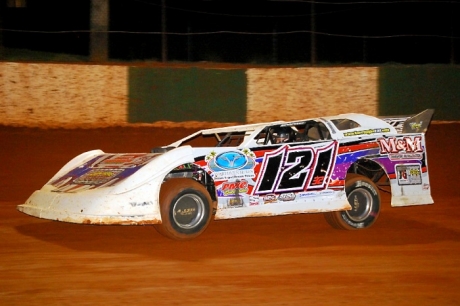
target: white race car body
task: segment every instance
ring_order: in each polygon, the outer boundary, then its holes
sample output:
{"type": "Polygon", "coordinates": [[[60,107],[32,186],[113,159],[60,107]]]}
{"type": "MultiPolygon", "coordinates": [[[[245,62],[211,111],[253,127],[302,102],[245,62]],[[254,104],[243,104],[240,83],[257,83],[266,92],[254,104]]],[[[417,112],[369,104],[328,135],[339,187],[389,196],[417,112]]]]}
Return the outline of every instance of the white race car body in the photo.
{"type": "Polygon", "coordinates": [[[349,173],[363,174],[377,183],[384,176],[391,192],[392,206],[420,205],[433,203],[430,193],[425,134],[433,112],[428,110],[414,117],[379,118],[358,114],[348,114],[287,122],[262,123],[202,130],[168,146],[152,150],[153,153],[105,153],[99,150],[90,151],[77,156],[67,164],[39,190],[35,191],[24,204],[18,206],[19,211],[41,218],[77,223],[94,224],[162,224],[160,196],[160,191],[164,182],[172,178],[190,178],[205,185],[214,203],[214,219],[223,219],[303,213],[343,211],[352,209],[345,191],[345,181],[349,173]],[[275,144],[273,131],[278,128],[289,128],[291,135],[289,142],[275,144]],[[212,146],[201,147],[189,145],[190,141],[200,137],[217,139],[212,146]]]}

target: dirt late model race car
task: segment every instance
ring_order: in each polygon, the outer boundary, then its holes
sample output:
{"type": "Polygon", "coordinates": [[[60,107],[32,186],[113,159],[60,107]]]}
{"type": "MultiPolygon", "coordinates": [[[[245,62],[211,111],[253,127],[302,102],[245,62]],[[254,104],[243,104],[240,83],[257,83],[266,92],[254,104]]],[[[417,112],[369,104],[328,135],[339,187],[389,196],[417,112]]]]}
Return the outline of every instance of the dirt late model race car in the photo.
{"type": "Polygon", "coordinates": [[[155,148],[150,153],[116,154],[95,150],[84,153],[71,160],[40,189],[34,192],[24,204],[18,206],[19,211],[40,218],[84,224],[115,224],[134,225],[153,224],[158,231],[167,237],[180,240],[193,238],[201,234],[212,220],[323,212],[327,220],[333,227],[341,229],[360,229],[370,227],[378,217],[381,205],[380,190],[391,192],[391,206],[400,206],[428,204],[433,203],[430,191],[425,136],[434,110],[426,110],[415,116],[381,118],[360,114],[348,114],[287,122],[280,121],[201,130],[168,146],[155,148]]]}

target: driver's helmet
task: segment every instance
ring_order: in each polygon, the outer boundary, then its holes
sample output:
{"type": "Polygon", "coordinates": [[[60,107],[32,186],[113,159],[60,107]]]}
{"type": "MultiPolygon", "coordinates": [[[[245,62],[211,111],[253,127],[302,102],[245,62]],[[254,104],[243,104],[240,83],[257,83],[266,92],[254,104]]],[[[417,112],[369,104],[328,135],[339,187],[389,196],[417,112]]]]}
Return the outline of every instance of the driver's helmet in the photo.
{"type": "Polygon", "coordinates": [[[289,142],[290,138],[290,133],[291,131],[289,127],[281,127],[276,130],[275,131],[273,134],[275,141],[276,144],[284,143],[289,142]]]}

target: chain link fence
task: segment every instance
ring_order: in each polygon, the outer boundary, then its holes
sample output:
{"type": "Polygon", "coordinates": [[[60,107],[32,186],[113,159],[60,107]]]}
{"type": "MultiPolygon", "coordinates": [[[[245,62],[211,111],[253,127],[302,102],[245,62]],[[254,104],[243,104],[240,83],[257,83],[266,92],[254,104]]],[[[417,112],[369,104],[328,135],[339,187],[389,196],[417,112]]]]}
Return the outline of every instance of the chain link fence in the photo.
{"type": "Polygon", "coordinates": [[[220,0],[216,1],[142,0],[0,0],[0,60],[112,62],[207,62],[253,64],[324,65],[371,65],[391,63],[408,64],[456,64],[460,54],[460,1],[413,1],[357,2],[340,0],[304,1],[250,1],[238,1],[220,0]]]}

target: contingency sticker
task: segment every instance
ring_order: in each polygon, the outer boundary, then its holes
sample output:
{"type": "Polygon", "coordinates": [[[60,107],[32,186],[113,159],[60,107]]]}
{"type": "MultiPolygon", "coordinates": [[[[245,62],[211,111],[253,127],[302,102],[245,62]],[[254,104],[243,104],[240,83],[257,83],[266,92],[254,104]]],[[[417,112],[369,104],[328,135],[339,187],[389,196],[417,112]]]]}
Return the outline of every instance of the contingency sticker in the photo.
{"type": "Polygon", "coordinates": [[[410,165],[396,165],[396,173],[399,185],[418,185],[422,184],[422,180],[421,173],[422,173],[421,168],[419,164],[412,164],[410,165]]]}

